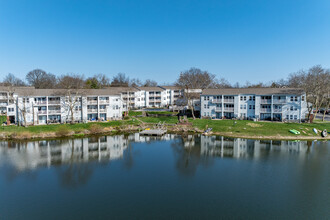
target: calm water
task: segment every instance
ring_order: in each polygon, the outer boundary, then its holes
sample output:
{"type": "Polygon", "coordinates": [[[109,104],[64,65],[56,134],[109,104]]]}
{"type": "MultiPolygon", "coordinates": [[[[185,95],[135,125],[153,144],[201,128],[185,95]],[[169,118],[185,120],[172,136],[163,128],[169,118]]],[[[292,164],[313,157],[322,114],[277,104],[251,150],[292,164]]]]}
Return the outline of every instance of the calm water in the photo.
{"type": "Polygon", "coordinates": [[[330,219],[330,142],[321,142],[263,141],[217,137],[167,135],[162,138],[143,138],[137,134],[126,136],[108,136],[69,140],[41,141],[24,143],[0,142],[0,219],[138,219],[216,219],[223,218],[246,219],[330,219]]]}

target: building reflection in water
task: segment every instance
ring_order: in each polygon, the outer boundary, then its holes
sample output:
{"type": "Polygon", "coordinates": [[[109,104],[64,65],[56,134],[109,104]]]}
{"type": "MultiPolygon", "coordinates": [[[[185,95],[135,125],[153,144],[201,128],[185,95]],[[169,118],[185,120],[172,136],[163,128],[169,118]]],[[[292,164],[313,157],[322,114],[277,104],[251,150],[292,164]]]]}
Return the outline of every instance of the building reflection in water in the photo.
{"type": "Polygon", "coordinates": [[[0,165],[5,163],[13,166],[19,171],[30,170],[40,166],[48,166],[63,164],[82,163],[90,161],[102,161],[104,162],[123,158],[125,151],[130,151],[131,144],[139,142],[146,143],[157,143],[153,141],[172,141],[171,144],[177,158],[178,163],[187,168],[190,162],[208,164],[205,160],[214,157],[253,158],[265,157],[269,154],[282,153],[284,154],[291,153],[304,157],[309,153],[311,144],[306,141],[283,141],[261,140],[254,140],[216,136],[188,135],[182,136],[171,134],[167,134],[162,137],[143,137],[138,134],[132,134],[127,136],[123,135],[110,136],[92,137],[77,139],[50,140],[26,142],[10,142],[4,141],[0,142],[0,165]]]}

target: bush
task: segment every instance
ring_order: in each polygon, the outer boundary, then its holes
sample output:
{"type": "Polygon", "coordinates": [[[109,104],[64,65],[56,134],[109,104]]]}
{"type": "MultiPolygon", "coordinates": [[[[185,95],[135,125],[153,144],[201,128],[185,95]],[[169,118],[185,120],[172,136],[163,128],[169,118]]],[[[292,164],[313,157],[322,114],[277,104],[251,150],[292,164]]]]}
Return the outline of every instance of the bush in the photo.
{"type": "Polygon", "coordinates": [[[125,120],[127,120],[131,118],[129,116],[125,116],[124,119],[125,120]]]}
{"type": "Polygon", "coordinates": [[[89,129],[90,133],[93,134],[101,133],[103,130],[103,129],[100,125],[96,124],[92,124],[89,129]]]}
{"type": "Polygon", "coordinates": [[[55,133],[57,137],[58,136],[61,137],[68,136],[70,135],[70,131],[68,127],[64,125],[62,125],[58,127],[55,133]]]}

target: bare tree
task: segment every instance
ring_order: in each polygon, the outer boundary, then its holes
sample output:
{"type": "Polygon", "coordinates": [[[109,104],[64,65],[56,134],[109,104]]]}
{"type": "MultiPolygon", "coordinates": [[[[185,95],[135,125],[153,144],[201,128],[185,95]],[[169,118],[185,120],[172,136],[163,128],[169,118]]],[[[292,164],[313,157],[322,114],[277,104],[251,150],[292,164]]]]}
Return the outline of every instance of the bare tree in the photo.
{"type": "Polygon", "coordinates": [[[157,82],[153,80],[148,79],[144,82],[143,86],[148,87],[152,87],[157,86],[157,82]]]}
{"type": "Polygon", "coordinates": [[[231,84],[225,79],[223,78],[218,79],[220,80],[216,80],[215,88],[220,88],[218,89],[227,88],[232,88],[231,84]]]}
{"type": "Polygon", "coordinates": [[[85,81],[86,86],[84,87],[91,89],[99,89],[110,86],[110,80],[106,75],[102,74],[97,74],[92,77],[87,78],[86,83],[85,81]]]}
{"type": "MultiPolygon", "coordinates": [[[[312,67],[307,71],[301,70],[296,73],[290,74],[288,81],[288,85],[291,87],[302,88],[306,92],[306,96],[307,100],[312,105],[308,105],[309,109],[308,118],[310,118],[311,113],[314,108],[316,113],[319,109],[322,105],[326,106],[328,102],[329,88],[329,70],[324,69],[321,65],[317,65],[312,67]]],[[[314,114],[314,119],[316,115],[314,114]]]]}
{"type": "Polygon", "coordinates": [[[43,70],[39,69],[36,69],[31,71],[26,75],[26,79],[28,83],[38,89],[43,89],[54,88],[56,85],[56,77],[54,74],[48,73],[47,73],[43,70]]]}
{"type": "Polygon", "coordinates": [[[113,79],[111,83],[111,86],[118,87],[128,87],[129,85],[129,77],[125,77],[127,76],[123,73],[118,73],[117,75],[113,77],[113,79]]]}
{"type": "Polygon", "coordinates": [[[84,76],[77,74],[67,74],[65,75],[61,75],[63,76],[58,77],[58,82],[57,87],[63,89],[78,89],[83,88],[85,84],[84,77],[84,76]]]}
{"type": "Polygon", "coordinates": [[[6,86],[26,86],[26,83],[22,80],[18,78],[13,74],[12,73],[8,73],[4,78],[3,81],[3,85],[6,86]]]}
{"type": "Polygon", "coordinates": [[[192,91],[195,89],[203,89],[215,87],[215,75],[212,74],[206,71],[203,71],[197,68],[192,68],[190,69],[180,73],[180,75],[175,84],[184,90],[184,95],[187,102],[188,108],[191,109],[193,118],[195,119],[193,103],[192,102],[193,97],[194,93],[192,91]]]}
{"type": "Polygon", "coordinates": [[[143,85],[143,83],[139,80],[141,79],[135,78],[131,79],[129,82],[129,86],[132,87],[139,87],[143,85]]]}

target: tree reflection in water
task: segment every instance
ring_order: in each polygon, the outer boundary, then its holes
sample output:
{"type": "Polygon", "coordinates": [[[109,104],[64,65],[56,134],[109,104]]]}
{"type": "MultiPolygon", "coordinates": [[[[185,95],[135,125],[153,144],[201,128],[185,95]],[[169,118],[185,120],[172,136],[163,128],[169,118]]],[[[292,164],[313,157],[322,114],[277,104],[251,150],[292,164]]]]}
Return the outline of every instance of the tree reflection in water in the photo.
{"type": "Polygon", "coordinates": [[[212,165],[213,163],[213,159],[212,157],[202,156],[201,153],[200,137],[191,135],[184,135],[180,138],[174,139],[174,140],[171,146],[172,146],[173,151],[176,162],[175,166],[178,171],[181,175],[182,174],[186,176],[194,176],[199,165],[201,165],[204,167],[208,167],[212,165]]]}
{"type": "Polygon", "coordinates": [[[59,181],[61,185],[62,186],[68,188],[76,188],[78,187],[86,184],[92,176],[93,172],[93,164],[87,163],[86,163],[73,162],[68,165],[64,165],[57,168],[57,173],[59,177],[59,181]]]}

